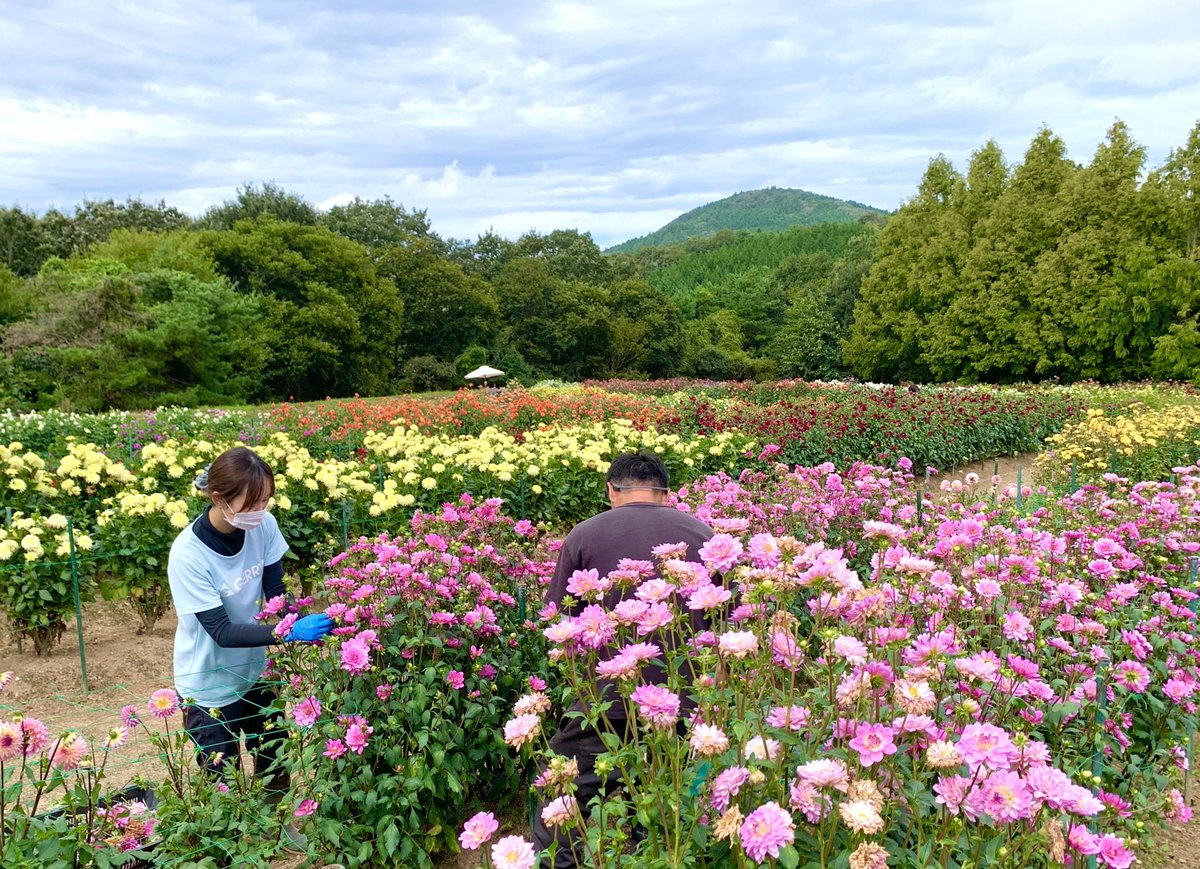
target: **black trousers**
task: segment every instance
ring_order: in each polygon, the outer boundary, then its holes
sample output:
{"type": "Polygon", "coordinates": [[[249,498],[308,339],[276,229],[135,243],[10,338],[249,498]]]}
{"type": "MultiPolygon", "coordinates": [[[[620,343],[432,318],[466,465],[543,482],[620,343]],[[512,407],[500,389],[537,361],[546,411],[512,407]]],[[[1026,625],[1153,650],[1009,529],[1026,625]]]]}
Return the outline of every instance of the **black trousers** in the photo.
{"type": "Polygon", "coordinates": [[[249,690],[239,700],[215,710],[217,715],[210,714],[210,709],[192,705],[184,706],[184,727],[195,744],[199,764],[215,774],[221,774],[229,763],[240,761],[240,736],[244,736],[246,749],[253,757],[255,776],[273,775],[273,780],[268,785],[268,790],[287,790],[287,775],[276,765],[287,733],[279,713],[267,710],[277,697],[272,687],[260,683],[249,690]]]}
{"type": "MultiPolygon", "coordinates": [[[[579,720],[563,718],[548,744],[555,754],[568,758],[575,758],[579,768],[574,795],[584,818],[588,817],[588,804],[596,795],[618,786],[619,776],[614,772],[602,778],[595,772],[596,758],[607,750],[598,731],[581,726],[579,720]]],[[[578,866],[585,866],[587,854],[583,846],[584,832],[579,826],[550,828],[542,820],[541,813],[550,800],[540,795],[532,822],[533,837],[537,850],[544,850],[557,843],[553,859],[543,857],[540,869],[571,869],[578,866]]],[[[613,731],[623,736],[629,723],[624,719],[612,719],[609,724],[613,731]]]]}

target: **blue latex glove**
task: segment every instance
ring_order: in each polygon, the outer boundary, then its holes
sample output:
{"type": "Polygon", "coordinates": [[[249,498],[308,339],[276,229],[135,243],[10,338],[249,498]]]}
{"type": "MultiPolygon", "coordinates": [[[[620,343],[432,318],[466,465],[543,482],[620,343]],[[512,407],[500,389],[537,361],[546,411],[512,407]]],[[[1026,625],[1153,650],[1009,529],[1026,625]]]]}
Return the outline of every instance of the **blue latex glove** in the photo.
{"type": "Polygon", "coordinates": [[[334,624],[330,617],[322,613],[304,616],[296,621],[288,635],[284,638],[285,642],[303,641],[308,642],[319,640],[332,631],[334,624]]]}

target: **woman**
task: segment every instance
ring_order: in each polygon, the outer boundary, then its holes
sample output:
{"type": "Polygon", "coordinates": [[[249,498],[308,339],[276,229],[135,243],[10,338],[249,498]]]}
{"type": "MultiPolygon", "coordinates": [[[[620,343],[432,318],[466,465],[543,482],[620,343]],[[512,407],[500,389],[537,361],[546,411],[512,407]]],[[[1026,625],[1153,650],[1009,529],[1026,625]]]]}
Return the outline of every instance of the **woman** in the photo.
{"type": "MultiPolygon", "coordinates": [[[[255,775],[264,776],[275,762],[286,728],[267,728],[274,691],[261,681],[266,665],[265,646],[279,642],[271,626],[253,622],[266,600],[285,593],[281,560],[288,547],[267,507],[275,491],[273,472],[257,454],[243,446],[223,452],[195,482],[212,503],[175,539],[169,554],[168,577],[178,620],[174,649],[174,677],[176,690],[184,701],[184,726],[196,745],[200,763],[216,772],[222,763],[239,757],[239,733],[244,734],[246,747],[254,758],[255,775]]],[[[283,641],[316,641],[334,627],[329,617],[322,613],[299,618],[283,641]]],[[[277,769],[268,789],[277,792],[287,790],[287,774],[277,769]]]]}

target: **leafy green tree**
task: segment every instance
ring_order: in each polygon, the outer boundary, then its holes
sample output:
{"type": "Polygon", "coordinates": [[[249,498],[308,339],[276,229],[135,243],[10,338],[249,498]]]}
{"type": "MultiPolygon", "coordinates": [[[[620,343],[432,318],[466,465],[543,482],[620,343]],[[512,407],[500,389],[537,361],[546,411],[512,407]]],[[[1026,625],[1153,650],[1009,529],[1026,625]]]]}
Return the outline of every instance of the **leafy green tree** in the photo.
{"type": "Polygon", "coordinates": [[[202,229],[232,230],[239,221],[256,219],[262,216],[272,216],[283,222],[287,222],[308,226],[317,226],[320,215],[315,207],[298,194],[290,192],[273,182],[264,182],[260,187],[250,184],[238,188],[236,197],[220,205],[209,208],[196,224],[202,229]]]}
{"type": "Polygon", "coordinates": [[[684,327],[684,348],[682,356],[681,372],[687,375],[717,379],[722,376],[740,380],[750,377],[752,369],[751,358],[743,348],[743,328],[737,313],[726,309],[719,309],[698,320],[687,322],[684,327]],[[719,376],[720,370],[726,373],[719,376]]]}
{"type": "Polygon", "coordinates": [[[874,257],[876,233],[870,232],[855,237],[848,242],[844,257],[835,260],[831,271],[825,281],[825,297],[831,314],[841,330],[848,333],[853,319],[854,307],[858,299],[862,282],[869,271],[874,257]]]}
{"type": "Polygon", "coordinates": [[[35,299],[33,294],[28,290],[24,282],[5,266],[0,263],[0,326],[24,319],[33,308],[35,299]]]}
{"type": "Polygon", "coordinates": [[[1182,380],[1200,381],[1200,122],[1196,123],[1183,147],[1173,150],[1164,165],[1150,176],[1143,190],[1150,203],[1149,207],[1157,229],[1167,248],[1150,282],[1159,291],[1153,297],[1141,296],[1135,298],[1135,309],[1171,308],[1171,322],[1153,338],[1154,348],[1151,358],[1151,373],[1157,377],[1182,380]]]}
{"type": "Polygon", "coordinates": [[[137,275],[121,264],[110,260],[78,259],[69,262],[50,260],[33,283],[40,303],[30,317],[3,328],[2,345],[16,383],[17,398],[26,405],[84,410],[149,406],[166,402],[207,403],[245,401],[252,385],[260,377],[262,364],[260,319],[257,300],[238,295],[224,280],[205,282],[187,273],[163,270],[137,275]],[[152,300],[146,290],[148,283],[158,286],[158,297],[152,300]]]}
{"type": "Polygon", "coordinates": [[[589,284],[564,280],[552,274],[549,263],[540,258],[514,257],[504,267],[494,283],[503,325],[498,347],[515,349],[537,375],[578,379],[603,375],[607,370],[611,329],[604,290],[589,284]]]}
{"type": "Polygon", "coordinates": [[[1135,283],[1139,283],[1157,258],[1144,233],[1140,218],[1139,182],[1146,150],[1133,140],[1125,124],[1116,122],[1086,168],[1071,175],[1058,197],[1059,218],[1066,231],[1055,248],[1040,256],[1032,274],[1030,303],[1041,327],[1027,336],[1036,359],[1035,372],[1041,376],[1057,376],[1070,380],[1085,378],[1120,380],[1142,368],[1138,357],[1152,352],[1152,342],[1136,334],[1129,294],[1135,283]]]}
{"type": "Polygon", "coordinates": [[[842,350],[846,363],[859,377],[891,381],[929,379],[929,368],[923,358],[931,314],[942,309],[955,292],[966,240],[962,216],[954,209],[953,196],[963,180],[948,159],[940,155],[928,166],[916,196],[888,221],[879,233],[875,263],[863,282],[855,308],[853,329],[842,350]]]}
{"type": "Polygon", "coordinates": [[[845,333],[833,316],[828,303],[819,293],[806,293],[795,300],[789,309],[784,324],[774,337],[770,354],[778,361],[779,371],[783,376],[813,380],[838,378],[842,373],[841,345],[845,333]]]}
{"type": "Polygon", "coordinates": [[[676,369],[683,346],[683,322],[678,308],[657,289],[643,280],[629,279],[613,283],[608,290],[607,306],[610,312],[610,349],[607,367],[611,374],[644,375],[657,378],[670,377],[676,369]]]}
{"type": "Polygon", "coordinates": [[[397,364],[397,341],[402,324],[403,304],[394,285],[378,273],[370,255],[363,246],[321,227],[284,222],[268,214],[238,222],[232,231],[207,231],[201,236],[220,270],[241,292],[262,298],[269,363],[263,385],[265,396],[310,399],[355,393],[378,394],[392,381],[397,364]]]}
{"type": "Polygon", "coordinates": [[[441,253],[445,253],[445,244],[433,233],[425,210],[407,211],[403,205],[393,202],[390,197],[369,201],[355,197],[353,201],[344,205],[335,206],[319,216],[319,224],[378,253],[392,247],[402,247],[421,242],[441,253]]]}
{"type": "Polygon", "coordinates": [[[534,258],[545,262],[550,273],[561,280],[581,282],[599,286],[607,284],[610,278],[610,264],[593,240],[590,233],[581,233],[576,230],[555,230],[545,235],[532,231],[520,237],[512,246],[510,256],[534,258]]]}
{"type": "Polygon", "coordinates": [[[452,242],[448,244],[448,255],[451,260],[459,264],[467,273],[476,275],[492,282],[498,275],[500,271],[513,255],[514,243],[489,230],[477,237],[474,243],[452,242]]]}
{"type": "Polygon", "coordinates": [[[460,378],[480,367],[487,364],[490,357],[489,351],[484,347],[478,344],[472,344],[455,358],[454,363],[457,373],[460,378]]]}
{"type": "Polygon", "coordinates": [[[118,230],[141,230],[151,232],[163,232],[187,228],[192,220],[181,211],[162,202],[146,203],[138,199],[130,199],[123,203],[108,200],[86,200],[76,207],[72,216],[52,208],[40,217],[25,213],[18,208],[0,209],[0,261],[17,274],[29,276],[37,273],[45,262],[54,256],[64,259],[85,253],[92,247],[103,242],[118,230]]]}
{"type": "Polygon", "coordinates": [[[963,265],[960,290],[941,319],[928,353],[934,373],[943,379],[992,380],[1006,382],[1033,378],[1035,364],[1030,352],[1030,336],[1048,324],[1039,323],[1031,303],[1032,274],[1040,257],[1059,243],[1065,232],[1058,203],[1062,189],[1078,169],[1066,156],[1065,142],[1046,128],[1034,137],[1022,160],[1013,169],[1006,184],[998,177],[1002,160],[998,153],[982,153],[983,169],[975,174],[983,179],[973,194],[971,248],[963,265]]]}
{"type": "Polygon", "coordinates": [[[494,288],[478,276],[468,274],[457,264],[441,255],[438,244],[430,238],[415,238],[405,245],[394,245],[380,250],[377,266],[379,274],[393,283],[404,306],[405,316],[398,333],[398,351],[401,358],[429,355],[442,359],[453,359],[469,344],[491,345],[497,335],[500,308],[494,288]]]}
{"type": "Polygon", "coordinates": [[[36,273],[46,258],[44,252],[47,245],[44,229],[36,215],[29,214],[17,207],[0,209],[0,263],[13,273],[23,276],[28,276],[36,273]]]}
{"type": "Polygon", "coordinates": [[[103,242],[91,247],[87,258],[95,260],[108,260],[120,263],[136,274],[161,270],[185,272],[204,282],[217,281],[220,277],[210,251],[204,246],[200,234],[188,230],[156,231],[117,229],[103,242]]]}
{"type": "Polygon", "coordinates": [[[424,392],[449,389],[461,385],[458,374],[453,363],[449,363],[430,355],[423,355],[406,360],[401,367],[398,385],[401,392],[424,392]]]}

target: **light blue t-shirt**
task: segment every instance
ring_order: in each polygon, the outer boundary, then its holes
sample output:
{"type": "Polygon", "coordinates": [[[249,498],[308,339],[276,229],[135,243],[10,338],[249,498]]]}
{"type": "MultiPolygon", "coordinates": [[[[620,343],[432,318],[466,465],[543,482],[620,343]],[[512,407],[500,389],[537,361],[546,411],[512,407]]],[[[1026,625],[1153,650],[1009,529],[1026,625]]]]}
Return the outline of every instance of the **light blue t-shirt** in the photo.
{"type": "Polygon", "coordinates": [[[274,517],[268,514],[259,527],[246,530],[243,546],[237,555],[227,556],[215,552],[199,539],[191,524],[179,534],[171,547],[168,564],[168,575],[173,601],[178,617],[173,659],[175,687],[180,696],[206,708],[220,707],[236,701],[259,680],[265,670],[266,648],[221,648],[211,637],[196,617],[198,613],[224,606],[231,623],[252,623],[261,609],[263,592],[262,581],[264,567],[280,560],[288,548],[274,517]]]}

